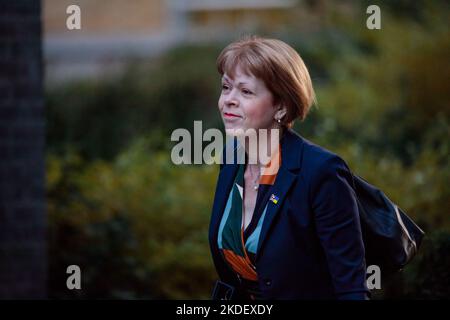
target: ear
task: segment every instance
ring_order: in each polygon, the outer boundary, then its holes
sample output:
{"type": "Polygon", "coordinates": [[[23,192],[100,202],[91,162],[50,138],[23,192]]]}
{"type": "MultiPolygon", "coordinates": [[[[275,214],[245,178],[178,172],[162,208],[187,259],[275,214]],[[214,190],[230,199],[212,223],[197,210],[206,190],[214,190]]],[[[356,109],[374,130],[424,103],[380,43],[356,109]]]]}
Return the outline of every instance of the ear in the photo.
{"type": "Polygon", "coordinates": [[[287,114],[287,110],[286,106],[282,105],[279,105],[277,108],[277,110],[274,117],[277,119],[283,119],[283,117],[287,114]]]}

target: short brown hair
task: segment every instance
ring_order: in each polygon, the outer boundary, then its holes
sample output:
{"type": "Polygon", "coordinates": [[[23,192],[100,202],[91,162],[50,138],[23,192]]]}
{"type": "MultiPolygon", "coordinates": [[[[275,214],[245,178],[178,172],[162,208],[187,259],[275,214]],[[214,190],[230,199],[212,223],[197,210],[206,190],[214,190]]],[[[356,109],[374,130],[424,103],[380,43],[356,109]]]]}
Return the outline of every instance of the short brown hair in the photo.
{"type": "Polygon", "coordinates": [[[292,127],[294,121],[298,118],[304,120],[310,108],[315,102],[315,95],[310,76],[308,71],[300,55],[290,46],[281,40],[264,38],[256,36],[249,36],[230,44],[224,48],[217,59],[217,69],[222,76],[225,72],[232,77],[234,77],[235,68],[239,65],[245,73],[250,74],[262,80],[273,95],[275,100],[275,104],[280,103],[288,108],[286,115],[282,120],[282,124],[288,127],[292,127]]]}

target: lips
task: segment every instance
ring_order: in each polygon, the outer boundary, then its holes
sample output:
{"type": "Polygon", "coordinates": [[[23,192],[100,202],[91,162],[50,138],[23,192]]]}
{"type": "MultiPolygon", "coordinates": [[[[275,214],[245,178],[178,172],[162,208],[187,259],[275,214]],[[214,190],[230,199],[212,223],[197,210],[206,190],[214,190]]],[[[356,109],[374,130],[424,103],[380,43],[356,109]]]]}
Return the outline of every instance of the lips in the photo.
{"type": "Polygon", "coordinates": [[[224,112],[224,116],[230,118],[240,118],[242,117],[238,115],[233,113],[224,112]]]}

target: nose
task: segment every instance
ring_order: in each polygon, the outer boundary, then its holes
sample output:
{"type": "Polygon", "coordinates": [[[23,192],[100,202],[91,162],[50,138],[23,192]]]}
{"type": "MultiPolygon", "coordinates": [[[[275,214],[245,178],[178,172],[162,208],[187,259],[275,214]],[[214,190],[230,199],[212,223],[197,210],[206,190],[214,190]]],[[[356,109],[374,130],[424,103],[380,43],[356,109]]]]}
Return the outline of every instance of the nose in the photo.
{"type": "Polygon", "coordinates": [[[239,101],[236,96],[235,89],[232,89],[225,97],[224,104],[225,102],[225,106],[230,107],[235,107],[239,105],[239,101]]]}

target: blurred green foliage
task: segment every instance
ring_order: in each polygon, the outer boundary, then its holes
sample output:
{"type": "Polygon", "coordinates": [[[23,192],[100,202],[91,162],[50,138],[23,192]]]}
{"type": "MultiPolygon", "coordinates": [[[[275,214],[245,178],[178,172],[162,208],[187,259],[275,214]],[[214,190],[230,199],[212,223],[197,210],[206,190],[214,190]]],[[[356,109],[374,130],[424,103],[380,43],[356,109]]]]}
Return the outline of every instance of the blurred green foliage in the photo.
{"type": "MultiPolygon", "coordinates": [[[[123,75],[103,81],[85,81],[47,88],[47,186],[50,250],[50,294],[56,298],[208,298],[216,277],[209,251],[207,232],[218,170],[217,166],[174,166],[170,160],[170,134],[176,128],[182,127],[192,131],[194,120],[202,120],[204,130],[211,127],[222,128],[217,106],[220,84],[214,61],[225,43],[179,47],[150,62],[134,61],[123,75]],[[79,264],[83,273],[82,291],[70,292],[65,287],[65,268],[71,264],[79,264]]],[[[428,233],[419,254],[404,271],[384,280],[383,290],[374,293],[374,298],[444,298],[450,296],[449,269],[450,221],[449,216],[450,190],[449,142],[450,102],[449,73],[450,40],[447,5],[427,5],[420,9],[400,1],[383,12],[383,31],[368,31],[363,22],[338,17],[338,23],[313,33],[290,35],[285,39],[299,51],[310,69],[318,97],[318,103],[304,123],[296,123],[294,129],[305,137],[341,155],[349,164],[353,171],[381,189],[428,233]]]]}
{"type": "Polygon", "coordinates": [[[149,139],[143,137],[138,139],[112,162],[97,160],[84,163],[82,158],[71,152],[63,158],[56,156],[48,156],[48,184],[49,198],[54,200],[49,202],[51,274],[55,276],[54,295],[64,297],[69,292],[65,289],[64,270],[60,266],[78,264],[86,273],[83,277],[85,284],[82,297],[118,298],[124,297],[141,298],[206,298],[213,283],[214,275],[208,251],[207,234],[209,214],[217,172],[216,166],[190,167],[171,165],[170,153],[151,150],[149,139]]]}

